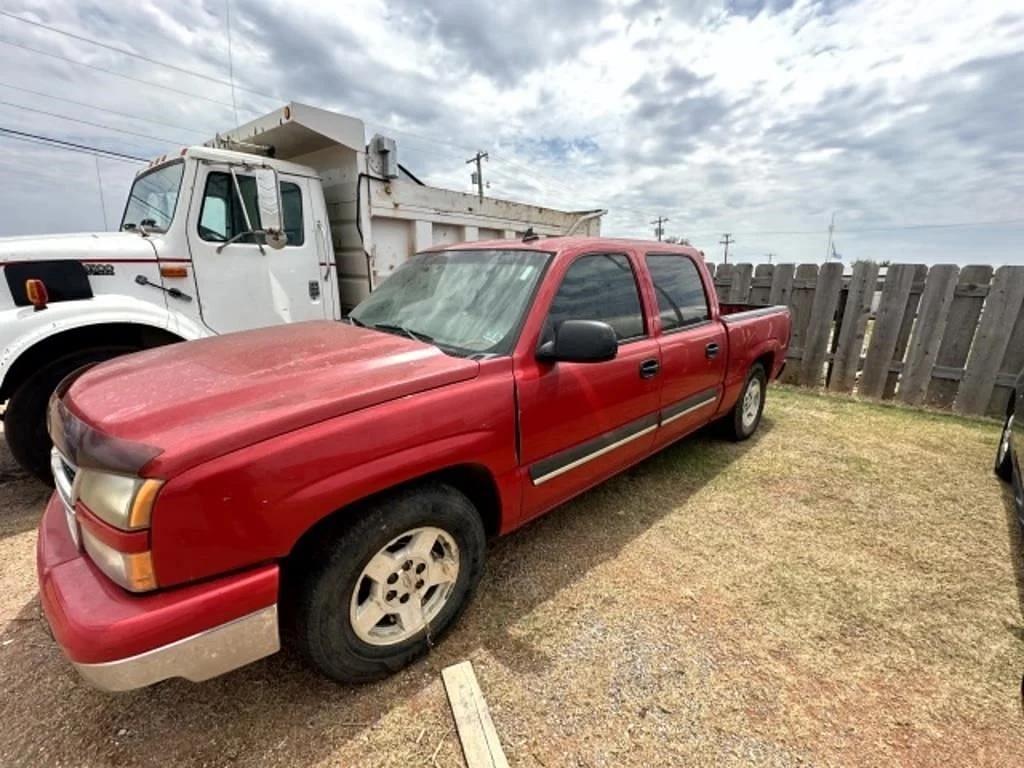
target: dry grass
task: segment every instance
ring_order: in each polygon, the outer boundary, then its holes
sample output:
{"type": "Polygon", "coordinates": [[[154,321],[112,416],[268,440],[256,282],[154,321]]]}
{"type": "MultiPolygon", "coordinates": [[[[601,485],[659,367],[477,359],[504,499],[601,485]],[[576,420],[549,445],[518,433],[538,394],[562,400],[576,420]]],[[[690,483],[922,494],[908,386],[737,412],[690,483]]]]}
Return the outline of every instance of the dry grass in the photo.
{"type": "Polygon", "coordinates": [[[178,681],[115,698],[82,687],[36,622],[31,532],[42,494],[25,478],[0,484],[0,632],[0,764],[186,765],[432,765],[462,765],[438,672],[444,665],[471,658],[512,764],[517,766],[838,765],[1014,765],[1024,761],[1019,693],[1024,651],[1019,583],[1020,544],[1006,495],[990,473],[998,429],[992,424],[774,388],[762,433],[747,444],[733,445],[703,434],[671,449],[492,547],[487,575],[475,602],[455,631],[423,662],[380,685],[354,689],[326,683],[284,654],[200,687],[178,681]]]}

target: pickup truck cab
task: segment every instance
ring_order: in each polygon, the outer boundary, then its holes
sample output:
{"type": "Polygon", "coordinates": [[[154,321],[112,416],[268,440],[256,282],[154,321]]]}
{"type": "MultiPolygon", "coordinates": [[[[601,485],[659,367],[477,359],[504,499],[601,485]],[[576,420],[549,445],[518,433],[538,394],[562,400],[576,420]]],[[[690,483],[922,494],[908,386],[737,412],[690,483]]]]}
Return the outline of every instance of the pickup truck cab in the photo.
{"type": "Polygon", "coordinates": [[[368,681],[390,674],[423,653],[458,616],[481,576],[487,536],[505,534],[716,419],[736,440],[750,438],[760,423],[767,385],[783,368],[791,327],[786,307],[721,309],[701,254],[692,248],[649,242],[580,237],[526,238],[430,249],[407,262],[352,312],[348,322],[319,321],[226,335],[129,355],[74,374],[57,388],[48,413],[56,488],[39,526],[38,569],[43,609],[59,645],[86,680],[109,691],[135,688],[176,676],[199,682],[275,652],[286,635],[322,673],[342,681],[368,681]]]}

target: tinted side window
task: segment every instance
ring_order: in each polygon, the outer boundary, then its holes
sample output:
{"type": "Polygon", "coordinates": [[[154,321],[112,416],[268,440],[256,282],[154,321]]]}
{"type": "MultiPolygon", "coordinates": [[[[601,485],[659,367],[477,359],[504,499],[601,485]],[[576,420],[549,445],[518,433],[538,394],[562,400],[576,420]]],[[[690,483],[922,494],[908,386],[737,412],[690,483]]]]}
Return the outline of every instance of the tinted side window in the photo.
{"type": "MultiPolygon", "coordinates": [[[[199,234],[204,241],[223,242],[246,230],[245,218],[229,173],[215,172],[208,174],[200,217],[199,234]]],[[[304,234],[301,191],[297,184],[289,182],[280,182],[283,213],[283,223],[290,247],[304,244],[304,234]]],[[[252,226],[256,229],[260,228],[259,212],[256,200],[256,186],[254,177],[238,174],[238,182],[252,226]]],[[[254,243],[252,236],[245,236],[236,242],[254,243]]]]}
{"type": "Polygon", "coordinates": [[[664,254],[650,254],[646,256],[647,265],[654,285],[663,330],[667,331],[705,321],[709,319],[708,305],[699,273],[693,261],[685,256],[664,254]]]}
{"type": "Polygon", "coordinates": [[[566,319],[580,319],[604,321],[613,327],[619,340],[631,339],[644,335],[644,329],[641,303],[633,270],[627,257],[619,254],[586,255],[574,262],[567,272],[549,311],[549,321],[554,329],[566,319]]]}

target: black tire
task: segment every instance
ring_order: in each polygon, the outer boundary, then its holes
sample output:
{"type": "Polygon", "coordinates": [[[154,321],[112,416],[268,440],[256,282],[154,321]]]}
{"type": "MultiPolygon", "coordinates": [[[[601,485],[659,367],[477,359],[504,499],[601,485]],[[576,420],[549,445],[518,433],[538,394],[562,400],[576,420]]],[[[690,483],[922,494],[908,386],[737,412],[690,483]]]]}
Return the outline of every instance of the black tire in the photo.
{"type": "Polygon", "coordinates": [[[763,412],[767,387],[767,375],[762,363],[756,363],[749,371],[732,412],[725,420],[725,424],[729,438],[738,442],[750,438],[756,431],[760,423],[763,412]],[[748,388],[755,385],[759,387],[759,400],[755,416],[752,421],[744,421],[744,403],[748,388]]]}
{"type": "Polygon", "coordinates": [[[286,566],[286,621],[298,650],[322,673],[342,683],[362,683],[378,680],[406,666],[425,653],[457,619],[473,593],[482,574],[486,540],[483,524],[475,507],[462,493],[447,485],[431,482],[391,494],[360,510],[354,520],[344,522],[297,556],[286,566]],[[374,646],[358,637],[350,619],[350,606],[354,591],[359,588],[363,569],[387,544],[409,530],[427,526],[439,528],[453,538],[459,549],[459,570],[452,593],[429,625],[429,638],[426,629],[400,643],[374,646]]]}
{"type": "Polygon", "coordinates": [[[57,359],[40,368],[20,385],[9,399],[4,417],[4,434],[12,455],[20,466],[46,484],[53,485],[50,467],[50,454],[52,443],[47,432],[46,411],[50,397],[57,386],[64,378],[82,366],[103,361],[137,350],[129,347],[108,347],[74,353],[57,359]]]}
{"type": "Polygon", "coordinates": [[[994,464],[994,472],[1003,481],[1009,483],[1013,481],[1013,459],[1012,448],[1007,448],[1008,443],[1007,440],[1011,429],[1012,419],[1014,418],[1012,413],[1008,413],[1001,433],[994,464]]]}

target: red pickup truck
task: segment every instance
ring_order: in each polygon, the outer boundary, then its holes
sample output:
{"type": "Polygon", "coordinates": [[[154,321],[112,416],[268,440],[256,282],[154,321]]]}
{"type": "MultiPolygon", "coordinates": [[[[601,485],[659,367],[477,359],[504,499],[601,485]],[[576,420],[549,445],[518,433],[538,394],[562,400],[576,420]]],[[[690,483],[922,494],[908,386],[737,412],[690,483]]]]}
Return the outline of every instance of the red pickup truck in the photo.
{"type": "Polygon", "coordinates": [[[721,307],[699,251],[662,243],[585,238],[468,243],[424,252],[394,273],[343,322],[314,322],[228,335],[132,354],[72,375],[57,389],[49,409],[56,488],[40,524],[37,557],[42,606],[56,640],[85,680],[107,690],[132,689],[175,676],[199,682],[276,652],[284,635],[322,672],[341,681],[366,681],[382,677],[415,659],[456,619],[481,576],[487,537],[507,533],[708,423],[719,419],[735,439],[747,439],[759,425],[767,384],[783,368],[791,327],[787,308],[721,307]]]}

